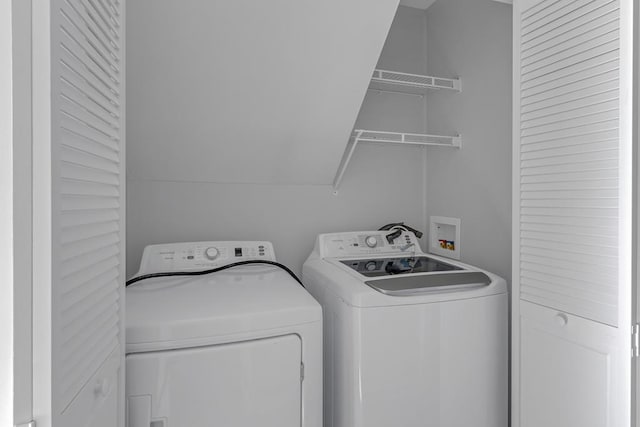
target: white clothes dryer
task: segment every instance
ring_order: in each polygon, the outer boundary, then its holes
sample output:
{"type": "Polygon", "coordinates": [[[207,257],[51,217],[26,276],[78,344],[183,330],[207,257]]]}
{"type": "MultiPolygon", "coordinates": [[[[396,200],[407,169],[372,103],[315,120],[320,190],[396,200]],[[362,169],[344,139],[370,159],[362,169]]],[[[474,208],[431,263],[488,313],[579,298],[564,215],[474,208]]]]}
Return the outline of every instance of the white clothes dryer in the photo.
{"type": "Polygon", "coordinates": [[[126,365],[127,427],[233,426],[238,427],[322,427],[322,317],[320,304],[288,273],[272,265],[261,264],[226,267],[233,263],[257,260],[275,262],[273,247],[269,242],[201,242],[147,246],[144,252],[138,276],[153,275],[126,287],[126,365]],[[172,276],[177,272],[192,272],[219,268],[224,270],[209,274],[189,276],[172,276]],[[168,272],[168,277],[158,276],[158,272],[168,272]]]}
{"type": "Polygon", "coordinates": [[[508,423],[508,311],[506,282],[498,276],[462,263],[420,252],[418,239],[412,234],[404,231],[400,236],[389,231],[325,234],[318,236],[314,250],[303,266],[303,282],[323,307],[324,325],[324,355],[325,427],[425,427],[506,427],[508,423]]]}

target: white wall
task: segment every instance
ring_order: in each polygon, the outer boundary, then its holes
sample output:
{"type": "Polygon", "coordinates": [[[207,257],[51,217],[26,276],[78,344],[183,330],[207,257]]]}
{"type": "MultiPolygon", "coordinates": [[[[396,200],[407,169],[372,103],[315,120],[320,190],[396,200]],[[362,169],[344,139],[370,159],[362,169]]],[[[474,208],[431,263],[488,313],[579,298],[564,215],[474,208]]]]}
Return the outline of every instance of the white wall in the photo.
{"type": "Polygon", "coordinates": [[[462,93],[454,94],[445,91],[430,93],[426,101],[429,132],[442,133],[459,132],[464,140],[461,151],[433,148],[429,150],[427,169],[427,190],[428,214],[461,218],[461,257],[463,261],[486,268],[510,281],[511,275],[511,51],[512,42],[511,6],[490,0],[439,0],[427,10],[427,47],[429,72],[444,77],[460,76],[462,80],[462,93]]]}
{"type": "MultiPolygon", "coordinates": [[[[173,241],[235,239],[264,239],[273,241],[279,258],[297,271],[311,249],[316,234],[324,232],[374,228],[387,222],[402,220],[424,230],[428,214],[462,218],[462,259],[510,279],[510,211],[511,23],[511,7],[491,0],[439,0],[426,11],[399,7],[377,67],[413,73],[428,73],[449,77],[460,75],[463,80],[463,92],[459,94],[443,91],[431,92],[425,97],[368,90],[355,125],[359,128],[412,132],[461,132],[464,146],[460,151],[434,147],[428,149],[374,146],[359,146],[347,171],[338,196],[333,196],[329,185],[233,184],[214,179],[201,165],[188,170],[191,179],[176,179],[172,171],[158,177],[158,167],[148,174],[148,163],[169,156],[164,147],[136,132],[128,132],[128,150],[139,154],[128,158],[128,275],[135,274],[144,245],[173,241]]],[[[145,110],[145,120],[163,107],[132,89],[129,93],[130,106],[127,117],[130,130],[139,118],[138,112],[145,110]]],[[[146,64],[129,50],[128,65],[129,81],[144,77],[149,71],[146,64]]],[[[183,134],[181,151],[198,150],[188,143],[198,132],[183,134]]],[[[129,26],[140,26],[134,14],[129,14],[129,26]]],[[[248,151],[248,163],[258,161],[248,151]]]]}
{"type": "Polygon", "coordinates": [[[252,0],[215,1],[191,0],[136,0],[127,3],[128,97],[127,109],[136,117],[126,125],[129,140],[144,140],[149,144],[133,144],[128,151],[128,160],[137,166],[129,171],[134,177],[143,178],[239,183],[329,184],[350,134],[364,95],[372,69],[377,61],[399,0],[348,0],[299,1],[283,0],[258,1],[252,0]],[[156,150],[149,159],[149,146],[156,150]],[[247,153],[254,153],[256,162],[247,153]]]}
{"type": "Polygon", "coordinates": [[[0,410],[0,425],[5,426],[13,425],[13,272],[13,161],[12,146],[13,142],[12,103],[12,1],[2,1],[0,5],[0,67],[0,207],[0,268],[0,410]]]}
{"type": "Polygon", "coordinates": [[[13,189],[14,232],[13,251],[14,281],[14,417],[18,423],[32,418],[32,394],[33,390],[32,365],[32,184],[32,142],[31,138],[32,128],[31,60],[32,56],[31,45],[31,1],[13,0],[13,71],[13,150],[13,189]]]}
{"type": "MultiPolygon", "coordinates": [[[[137,155],[128,156],[127,270],[129,276],[136,273],[144,246],[149,244],[192,240],[265,239],[274,243],[278,259],[298,272],[312,248],[316,234],[325,232],[372,229],[393,221],[404,221],[419,228],[423,224],[425,187],[423,173],[423,151],[419,148],[364,146],[358,148],[346,173],[338,195],[334,196],[330,185],[240,184],[213,180],[205,167],[195,166],[188,170],[189,180],[177,180],[169,171],[162,177],[162,169],[153,168],[153,173],[148,173],[148,163],[168,156],[165,146],[133,130],[143,110],[146,123],[148,117],[163,117],[154,113],[165,108],[152,97],[146,97],[133,87],[141,78],[154,78],[143,58],[136,56],[134,49],[129,49],[127,58],[129,90],[127,149],[137,155]]],[[[423,98],[382,93],[368,93],[356,126],[376,129],[421,131],[424,127],[423,98]]],[[[420,72],[424,67],[424,12],[416,9],[401,8],[380,60],[385,66],[400,70],[420,72]]],[[[188,130],[181,135],[181,151],[198,150],[189,142],[197,136],[197,129],[188,130]]],[[[128,27],[137,27],[138,33],[145,25],[143,14],[129,13],[128,27]]],[[[248,162],[260,162],[252,152],[245,153],[248,162]]],[[[316,98],[312,85],[304,97],[316,98]]],[[[165,82],[169,87],[175,82],[165,82]]],[[[181,25],[178,19],[173,25],[181,25]]],[[[219,140],[217,144],[229,144],[219,140]]]]}
{"type": "Polygon", "coordinates": [[[410,154],[417,149],[399,151],[384,147],[371,147],[357,151],[338,196],[333,196],[331,186],[228,184],[205,182],[184,182],[149,180],[129,180],[128,185],[128,275],[137,271],[142,250],[146,244],[182,241],[215,240],[268,240],[273,242],[279,260],[298,272],[313,246],[315,237],[318,233],[376,228],[386,223],[401,220],[416,225],[421,219],[421,194],[423,187],[420,181],[421,157],[410,154]],[[389,170],[387,162],[404,165],[410,171],[403,177],[389,170]]]}

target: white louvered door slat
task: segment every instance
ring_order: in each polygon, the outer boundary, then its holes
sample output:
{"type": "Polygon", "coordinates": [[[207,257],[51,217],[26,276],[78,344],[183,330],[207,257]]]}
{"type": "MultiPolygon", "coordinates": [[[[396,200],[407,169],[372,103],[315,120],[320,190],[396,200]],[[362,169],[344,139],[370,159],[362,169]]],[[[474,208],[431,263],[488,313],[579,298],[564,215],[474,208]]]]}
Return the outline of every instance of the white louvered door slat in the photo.
{"type": "Polygon", "coordinates": [[[633,0],[514,0],[514,108],[513,269],[512,426],[517,427],[627,427],[630,423],[630,361],[632,193],[632,75],[633,0]]]}
{"type": "Polygon", "coordinates": [[[556,274],[543,263],[520,262],[521,298],[615,326],[618,320],[617,305],[617,274],[592,275],[591,286],[580,286],[581,259],[586,257],[597,266],[601,257],[617,263],[619,198],[618,188],[620,99],[619,90],[603,90],[598,85],[605,81],[613,88],[619,88],[619,1],[580,1],[553,1],[539,13],[533,12],[523,20],[521,40],[523,48],[521,60],[521,102],[520,131],[522,150],[520,165],[520,214],[527,217],[520,227],[520,249],[538,248],[573,255],[573,259],[564,257],[560,269],[572,272],[571,279],[565,274],[556,274]],[[544,222],[550,218],[568,218],[592,219],[591,225],[558,227],[544,222]],[[544,94],[545,103],[525,112],[525,107],[531,105],[533,96],[544,94]],[[535,144],[538,148],[534,160],[527,148],[535,144]],[[566,188],[573,182],[581,182],[581,190],[566,188]],[[557,150],[570,141],[570,145],[561,156],[557,150]],[[549,32],[558,33],[553,39],[547,39],[549,32]],[[599,144],[601,150],[593,151],[593,144],[599,144]],[[526,225],[537,221],[535,230],[526,225]],[[589,289],[594,286],[599,289],[595,292],[589,289]]]}
{"type": "Polygon", "coordinates": [[[51,2],[52,122],[52,235],[52,298],[53,334],[52,353],[53,425],[58,426],[115,426],[121,422],[122,360],[124,338],[122,318],[124,286],[124,137],[123,35],[121,24],[123,3],[98,0],[55,0],[51,2]]]}

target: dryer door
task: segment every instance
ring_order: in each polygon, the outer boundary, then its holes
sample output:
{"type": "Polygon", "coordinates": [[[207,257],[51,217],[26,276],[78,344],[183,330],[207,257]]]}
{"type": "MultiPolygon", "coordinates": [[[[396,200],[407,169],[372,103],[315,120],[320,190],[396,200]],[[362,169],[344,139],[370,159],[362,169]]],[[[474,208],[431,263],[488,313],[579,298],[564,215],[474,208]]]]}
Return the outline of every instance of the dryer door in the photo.
{"type": "Polygon", "coordinates": [[[127,427],[217,426],[299,427],[301,423],[301,342],[297,334],[277,337],[205,347],[143,353],[128,355],[126,359],[127,377],[127,427]]]}

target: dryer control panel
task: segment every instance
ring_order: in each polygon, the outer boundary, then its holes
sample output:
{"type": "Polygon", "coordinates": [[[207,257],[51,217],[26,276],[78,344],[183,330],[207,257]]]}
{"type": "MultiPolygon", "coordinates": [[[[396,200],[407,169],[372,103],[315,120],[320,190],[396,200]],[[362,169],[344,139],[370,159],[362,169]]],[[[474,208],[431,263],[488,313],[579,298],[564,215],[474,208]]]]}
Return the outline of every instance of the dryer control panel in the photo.
{"type": "Polygon", "coordinates": [[[418,240],[414,234],[410,232],[391,229],[387,231],[374,231],[354,232],[322,234],[318,236],[321,257],[347,257],[354,256],[411,254],[422,253],[418,240]]]}
{"type": "Polygon", "coordinates": [[[161,272],[201,270],[219,267],[239,261],[254,260],[276,261],[273,246],[270,242],[262,241],[208,241],[204,242],[198,242],[176,243],[147,246],[144,251],[140,268],[138,275],[161,272]]]}

